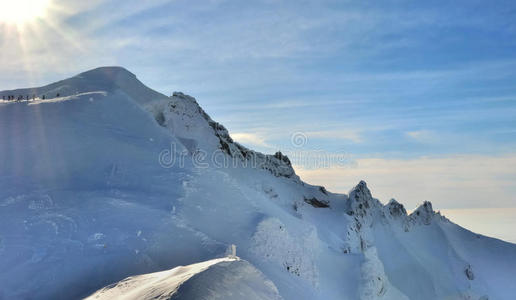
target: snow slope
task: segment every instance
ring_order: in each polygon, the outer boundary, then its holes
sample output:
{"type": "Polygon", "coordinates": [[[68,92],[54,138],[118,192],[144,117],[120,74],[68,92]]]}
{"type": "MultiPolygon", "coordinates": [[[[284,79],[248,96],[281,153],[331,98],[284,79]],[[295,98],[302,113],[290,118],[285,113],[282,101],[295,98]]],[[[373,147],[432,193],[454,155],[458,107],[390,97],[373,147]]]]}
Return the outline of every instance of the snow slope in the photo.
{"type": "MultiPolygon", "coordinates": [[[[0,103],[0,299],[74,299],[88,296],[98,289],[130,276],[161,271],[225,256],[228,245],[237,244],[240,257],[251,264],[243,271],[257,269],[276,286],[282,299],[513,299],[516,294],[516,245],[469,232],[434,211],[430,203],[426,202],[409,215],[401,204],[393,199],[385,205],[373,197],[365,182],[361,182],[346,195],[329,193],[325,188],[303,183],[295,173],[288,158],[280,153],[265,155],[246,148],[233,141],[225,128],[210,118],[192,97],[179,93],[168,97],[148,89],[124,68],[107,67],[92,70],[45,87],[13,91],[2,91],[0,95],[46,94],[45,100],[0,103]]],[[[233,276],[233,267],[220,268],[216,271],[192,272],[213,283],[210,277],[233,276]]],[[[195,296],[206,295],[207,289],[195,289],[195,296]]],[[[152,280],[145,286],[158,288],[152,280]]],[[[152,274],[134,278],[155,278],[152,274]]]]}
{"type": "Polygon", "coordinates": [[[236,258],[220,258],[187,266],[182,266],[166,271],[130,277],[100,290],[85,299],[87,300],[102,299],[110,300],[115,299],[137,300],[154,299],[222,299],[278,300],[282,299],[277,289],[272,282],[264,277],[262,273],[247,262],[236,258]]]}

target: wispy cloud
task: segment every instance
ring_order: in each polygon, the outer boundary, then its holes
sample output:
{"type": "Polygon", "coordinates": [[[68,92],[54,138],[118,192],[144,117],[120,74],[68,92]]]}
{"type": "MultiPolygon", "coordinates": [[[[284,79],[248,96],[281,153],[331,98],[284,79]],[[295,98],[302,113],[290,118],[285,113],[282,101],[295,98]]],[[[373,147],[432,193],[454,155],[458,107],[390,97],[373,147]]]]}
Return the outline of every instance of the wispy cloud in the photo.
{"type": "Polygon", "coordinates": [[[416,131],[410,131],[406,132],[406,135],[410,138],[416,141],[421,142],[429,142],[436,141],[434,140],[438,137],[434,132],[427,130],[418,130],[416,131]]]}
{"type": "Polygon", "coordinates": [[[274,149],[274,147],[268,143],[266,142],[265,138],[257,134],[251,133],[231,133],[231,137],[236,141],[242,144],[249,146],[260,147],[258,148],[274,149]]]}
{"type": "Polygon", "coordinates": [[[358,130],[324,130],[320,131],[308,131],[305,133],[308,138],[319,138],[323,139],[344,140],[349,140],[358,143],[362,142],[362,138],[358,130]]]}

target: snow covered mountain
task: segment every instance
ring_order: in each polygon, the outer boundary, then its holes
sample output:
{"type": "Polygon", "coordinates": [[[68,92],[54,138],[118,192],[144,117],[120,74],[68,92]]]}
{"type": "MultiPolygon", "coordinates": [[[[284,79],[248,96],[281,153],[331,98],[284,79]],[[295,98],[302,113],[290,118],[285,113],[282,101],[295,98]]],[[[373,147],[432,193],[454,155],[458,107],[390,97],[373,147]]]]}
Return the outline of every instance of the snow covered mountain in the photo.
{"type": "Polygon", "coordinates": [[[365,182],[360,182],[348,195],[331,193],[322,187],[306,184],[296,175],[288,158],[282,154],[266,155],[252,151],[233,141],[225,128],[210,118],[192,97],[179,93],[167,97],[144,86],[133,74],[120,67],[104,67],[43,87],[0,92],[0,98],[11,96],[21,101],[0,101],[0,299],[76,299],[89,296],[110,297],[131,289],[131,295],[155,297],[145,291],[159,290],[173,299],[217,299],[209,290],[214,286],[225,286],[225,291],[297,299],[516,299],[516,245],[476,234],[460,227],[434,211],[427,201],[409,215],[401,204],[393,199],[385,205],[373,197],[365,182]],[[238,245],[240,261],[224,258],[231,244],[238,245]],[[129,276],[136,276],[114,284],[129,276]]]}

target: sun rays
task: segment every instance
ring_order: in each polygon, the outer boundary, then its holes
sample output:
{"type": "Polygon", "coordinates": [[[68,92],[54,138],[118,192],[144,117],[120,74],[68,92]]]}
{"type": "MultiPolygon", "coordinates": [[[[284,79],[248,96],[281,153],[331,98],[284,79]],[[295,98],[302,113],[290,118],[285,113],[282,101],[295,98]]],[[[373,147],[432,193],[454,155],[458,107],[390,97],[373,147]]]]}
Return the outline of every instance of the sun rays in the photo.
{"type": "Polygon", "coordinates": [[[73,7],[69,7],[65,4],[56,0],[0,0],[0,45],[4,54],[0,57],[0,63],[5,71],[12,75],[12,78],[23,77],[31,86],[41,84],[41,77],[50,67],[55,71],[64,68],[68,65],[63,63],[64,56],[83,53],[81,39],[66,23],[67,18],[74,13],[73,7]]]}
{"type": "Polygon", "coordinates": [[[0,0],[0,22],[11,24],[15,24],[18,26],[31,22],[38,18],[44,18],[50,5],[50,0],[0,0]]]}

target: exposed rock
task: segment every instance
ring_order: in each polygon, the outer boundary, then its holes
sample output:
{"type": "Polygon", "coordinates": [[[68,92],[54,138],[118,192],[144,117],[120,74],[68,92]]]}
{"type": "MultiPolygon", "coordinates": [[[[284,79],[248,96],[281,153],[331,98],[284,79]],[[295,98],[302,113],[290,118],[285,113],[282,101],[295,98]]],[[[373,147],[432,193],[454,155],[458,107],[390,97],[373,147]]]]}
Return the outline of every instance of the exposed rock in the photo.
{"type": "Polygon", "coordinates": [[[409,216],[412,222],[416,224],[430,225],[433,218],[436,214],[432,207],[432,206],[431,202],[427,201],[426,201],[413,212],[409,216]]]}
{"type": "Polygon", "coordinates": [[[394,199],[391,199],[387,205],[388,210],[390,215],[394,217],[407,216],[407,214],[406,210],[403,205],[398,202],[394,199]]]}
{"type": "Polygon", "coordinates": [[[466,276],[469,280],[474,280],[475,277],[472,269],[471,265],[468,264],[465,269],[464,272],[466,276]]]}
{"type": "MultiPolygon", "coordinates": [[[[260,168],[268,171],[277,177],[284,177],[293,179],[299,181],[288,157],[280,152],[278,152],[273,155],[267,155],[253,151],[235,142],[231,137],[227,129],[221,124],[215,121],[200,107],[195,98],[184,94],[180,92],[174,92],[168,103],[168,107],[156,110],[153,106],[150,110],[154,113],[157,122],[162,126],[169,127],[179,137],[187,137],[190,139],[196,139],[197,143],[201,149],[209,152],[215,150],[213,147],[217,147],[230,157],[231,165],[239,165],[243,167],[260,168]],[[163,115],[163,109],[167,109],[170,114],[163,115]]],[[[195,153],[195,149],[191,149],[190,153],[195,153]]]]}
{"type": "Polygon", "coordinates": [[[316,198],[315,197],[311,198],[306,198],[305,196],[304,201],[307,203],[313,206],[313,207],[320,208],[326,208],[330,207],[329,204],[329,202],[324,200],[319,200],[316,198]]]}
{"type": "Polygon", "coordinates": [[[166,120],[164,115],[163,112],[160,112],[156,114],[155,118],[157,123],[161,126],[165,127],[165,124],[166,120]]]}
{"type": "Polygon", "coordinates": [[[367,187],[366,181],[360,181],[358,185],[350,192],[349,197],[351,214],[348,211],[348,215],[356,215],[363,217],[367,214],[367,210],[370,208],[372,200],[372,196],[370,191],[367,187]]]}
{"type": "Polygon", "coordinates": [[[326,195],[328,195],[328,193],[325,187],[321,186],[320,185],[319,190],[320,192],[326,195]]]}
{"type": "Polygon", "coordinates": [[[274,156],[275,158],[286,163],[286,164],[290,166],[291,164],[290,160],[289,159],[286,155],[284,155],[279,151],[274,154],[274,156]]]}

